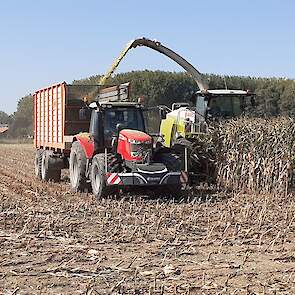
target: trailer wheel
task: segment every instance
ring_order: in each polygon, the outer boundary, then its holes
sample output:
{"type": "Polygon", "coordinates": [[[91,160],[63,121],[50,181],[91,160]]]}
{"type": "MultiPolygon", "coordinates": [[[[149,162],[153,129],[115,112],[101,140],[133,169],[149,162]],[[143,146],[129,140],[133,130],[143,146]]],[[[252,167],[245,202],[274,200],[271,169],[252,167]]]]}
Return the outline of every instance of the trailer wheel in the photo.
{"type": "Polygon", "coordinates": [[[50,181],[59,182],[61,177],[61,171],[60,169],[58,170],[49,169],[48,165],[49,157],[49,152],[46,150],[42,152],[41,165],[41,179],[45,181],[50,181]]]}
{"type": "Polygon", "coordinates": [[[34,161],[35,169],[35,174],[36,178],[40,179],[41,181],[42,177],[42,156],[43,150],[40,149],[36,151],[35,158],[35,163],[34,161]]]}
{"type": "Polygon", "coordinates": [[[86,171],[87,159],[83,149],[80,144],[77,141],[73,143],[71,148],[69,165],[70,179],[71,187],[74,192],[84,192],[86,188],[88,188],[87,182],[86,171]]]}
{"type": "Polygon", "coordinates": [[[104,154],[98,154],[93,157],[90,174],[92,190],[95,197],[100,198],[105,197],[109,195],[111,191],[109,187],[106,186],[105,175],[105,171],[104,154]]]}

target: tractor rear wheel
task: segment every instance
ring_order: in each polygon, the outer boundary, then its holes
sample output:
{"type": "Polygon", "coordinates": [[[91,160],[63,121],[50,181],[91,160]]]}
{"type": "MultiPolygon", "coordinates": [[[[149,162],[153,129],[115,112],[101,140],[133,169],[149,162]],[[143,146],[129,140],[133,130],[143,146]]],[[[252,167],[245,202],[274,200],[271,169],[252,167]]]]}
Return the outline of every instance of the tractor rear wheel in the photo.
{"type": "Polygon", "coordinates": [[[40,149],[36,151],[35,158],[34,167],[35,165],[35,174],[36,178],[40,179],[41,181],[42,177],[42,156],[43,150],[40,149]]]}
{"type": "Polygon", "coordinates": [[[93,157],[91,166],[90,177],[91,181],[92,191],[95,196],[95,197],[100,198],[105,197],[109,195],[111,191],[109,187],[107,187],[105,177],[105,163],[104,154],[98,154],[93,157]]]}
{"type": "Polygon", "coordinates": [[[49,169],[49,167],[48,163],[50,155],[50,151],[46,150],[42,152],[41,167],[41,179],[45,181],[50,181],[59,182],[61,178],[61,170],[59,169],[57,170],[53,169],[49,169]]]}
{"type": "Polygon", "coordinates": [[[86,173],[87,159],[83,149],[80,144],[79,142],[75,141],[72,145],[71,149],[69,165],[70,179],[71,187],[72,191],[77,192],[84,192],[86,188],[88,188],[86,173]]]}

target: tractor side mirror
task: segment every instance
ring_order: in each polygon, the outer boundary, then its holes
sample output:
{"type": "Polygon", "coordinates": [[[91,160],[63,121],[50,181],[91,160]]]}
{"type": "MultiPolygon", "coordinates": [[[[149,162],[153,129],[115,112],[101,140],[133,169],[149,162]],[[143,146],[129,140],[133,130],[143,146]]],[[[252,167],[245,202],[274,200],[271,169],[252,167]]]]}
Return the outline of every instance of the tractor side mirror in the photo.
{"type": "Polygon", "coordinates": [[[117,124],[116,125],[117,134],[112,140],[112,144],[111,144],[113,148],[115,153],[118,155],[117,151],[118,147],[119,137],[120,131],[124,129],[124,125],[119,123],[117,124]]]}
{"type": "Polygon", "coordinates": [[[116,126],[116,129],[118,133],[124,128],[123,124],[118,123],[116,126]]]}

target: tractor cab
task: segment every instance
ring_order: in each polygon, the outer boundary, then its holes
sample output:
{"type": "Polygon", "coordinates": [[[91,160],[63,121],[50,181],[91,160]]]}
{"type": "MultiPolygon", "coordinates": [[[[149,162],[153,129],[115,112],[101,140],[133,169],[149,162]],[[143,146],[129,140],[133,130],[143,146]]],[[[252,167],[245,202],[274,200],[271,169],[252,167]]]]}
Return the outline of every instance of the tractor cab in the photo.
{"type": "Polygon", "coordinates": [[[143,107],[140,103],[129,101],[130,83],[125,83],[117,86],[113,86],[100,90],[95,100],[86,107],[82,108],[80,111],[80,117],[90,120],[89,129],[89,133],[94,142],[94,152],[98,153],[102,152],[106,149],[115,153],[122,153],[123,158],[139,160],[139,153],[135,156],[137,147],[144,144],[145,146],[147,141],[151,142],[151,138],[146,132],[143,111],[143,107]],[[121,142],[125,141],[125,145],[121,142]]]}
{"type": "Polygon", "coordinates": [[[91,115],[90,128],[89,132],[94,139],[95,146],[94,149],[97,152],[102,152],[106,149],[111,152],[121,155],[122,159],[129,161],[143,161],[147,156],[146,154],[151,152],[152,148],[152,137],[146,133],[145,124],[143,114],[143,109],[140,104],[131,102],[121,102],[119,103],[106,103],[99,105],[93,109],[91,115]]]}

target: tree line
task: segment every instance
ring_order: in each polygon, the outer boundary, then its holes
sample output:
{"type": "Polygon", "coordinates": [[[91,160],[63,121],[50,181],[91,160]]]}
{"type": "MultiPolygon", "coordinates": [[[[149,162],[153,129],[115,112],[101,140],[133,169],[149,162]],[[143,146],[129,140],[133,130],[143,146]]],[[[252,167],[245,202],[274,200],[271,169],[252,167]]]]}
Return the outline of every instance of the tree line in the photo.
{"type": "MultiPolygon", "coordinates": [[[[220,89],[224,88],[249,90],[257,94],[256,98],[257,106],[255,112],[256,115],[264,117],[277,116],[281,115],[295,117],[295,80],[279,78],[263,78],[236,76],[224,76],[212,74],[205,74],[204,77],[208,83],[210,89],[220,89]]],[[[132,100],[140,96],[144,96],[146,106],[153,106],[164,104],[170,106],[173,102],[188,101],[193,93],[198,90],[196,83],[190,76],[182,72],[175,72],[153,71],[146,70],[142,71],[134,71],[118,74],[109,80],[108,84],[116,84],[128,82],[130,81],[132,86],[132,100]]],[[[33,95],[27,95],[18,100],[17,109],[11,116],[0,110],[0,123],[9,125],[8,137],[25,137],[33,135],[33,95]]],[[[99,83],[100,75],[96,75],[83,79],[73,81],[73,84],[88,84],[95,85],[99,83]]]]}
{"type": "Polygon", "coordinates": [[[33,136],[33,127],[34,129],[33,122],[34,122],[33,117],[34,108],[33,103],[33,96],[30,94],[19,99],[17,106],[17,110],[13,114],[9,115],[2,111],[0,111],[0,123],[4,124],[8,124],[9,128],[8,132],[3,136],[13,138],[20,138],[33,136]]]}

